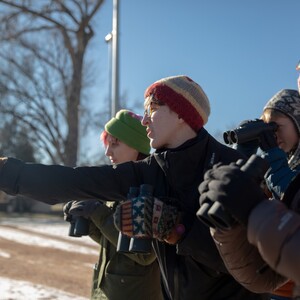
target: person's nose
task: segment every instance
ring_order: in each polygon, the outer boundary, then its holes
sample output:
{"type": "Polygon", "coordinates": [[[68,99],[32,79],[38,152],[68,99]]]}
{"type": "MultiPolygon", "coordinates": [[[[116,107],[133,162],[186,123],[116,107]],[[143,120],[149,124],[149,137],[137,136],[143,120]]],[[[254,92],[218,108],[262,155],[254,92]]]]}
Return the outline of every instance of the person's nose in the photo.
{"type": "Polygon", "coordinates": [[[106,146],[105,155],[108,157],[112,156],[112,152],[113,153],[111,148],[108,144],[107,148],[106,146]]]}
{"type": "Polygon", "coordinates": [[[141,122],[141,123],[143,126],[147,126],[150,122],[150,116],[149,118],[148,114],[145,113],[141,122]]]}

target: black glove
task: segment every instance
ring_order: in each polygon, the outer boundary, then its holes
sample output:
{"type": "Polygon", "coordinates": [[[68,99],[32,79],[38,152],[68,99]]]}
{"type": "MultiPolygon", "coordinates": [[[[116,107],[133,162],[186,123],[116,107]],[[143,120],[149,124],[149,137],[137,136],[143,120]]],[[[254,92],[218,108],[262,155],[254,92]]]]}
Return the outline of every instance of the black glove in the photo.
{"type": "Polygon", "coordinates": [[[72,218],[71,214],[69,214],[69,211],[72,205],[72,203],[75,201],[70,201],[68,202],[63,206],[64,220],[68,222],[71,222],[72,218]]]}
{"type": "Polygon", "coordinates": [[[274,148],[278,146],[277,143],[275,132],[272,130],[264,130],[260,135],[259,140],[259,144],[260,148],[264,151],[266,151],[270,149],[274,148]]]}
{"type": "Polygon", "coordinates": [[[64,213],[64,218],[67,222],[70,217],[70,215],[72,216],[76,216],[76,217],[80,216],[88,219],[97,208],[101,205],[102,205],[100,201],[92,199],[92,200],[72,201],[68,202],[64,207],[63,209],[64,213]]]}
{"type": "Polygon", "coordinates": [[[264,194],[258,182],[246,172],[242,171],[235,163],[230,165],[223,165],[214,167],[205,173],[204,180],[199,186],[200,198],[200,206],[210,201],[214,202],[218,201],[236,220],[242,224],[247,225],[249,214],[254,207],[265,198],[264,194]]]}

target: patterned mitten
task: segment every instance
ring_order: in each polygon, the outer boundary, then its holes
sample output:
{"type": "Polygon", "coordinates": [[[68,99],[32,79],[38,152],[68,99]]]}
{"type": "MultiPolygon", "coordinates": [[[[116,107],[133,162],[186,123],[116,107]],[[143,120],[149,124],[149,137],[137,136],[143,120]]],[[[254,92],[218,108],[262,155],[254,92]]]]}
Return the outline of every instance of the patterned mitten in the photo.
{"type": "Polygon", "coordinates": [[[115,225],[119,231],[128,236],[154,238],[160,240],[167,239],[175,225],[178,223],[179,213],[177,207],[167,204],[159,199],[151,196],[140,196],[130,200],[126,201],[118,205],[114,214],[115,225]]]}

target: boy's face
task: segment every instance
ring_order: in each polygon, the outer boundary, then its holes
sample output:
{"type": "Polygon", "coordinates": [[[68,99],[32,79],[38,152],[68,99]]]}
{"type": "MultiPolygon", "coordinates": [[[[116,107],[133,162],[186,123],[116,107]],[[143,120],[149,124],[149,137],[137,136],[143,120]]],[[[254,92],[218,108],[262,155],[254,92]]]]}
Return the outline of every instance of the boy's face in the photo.
{"type": "Polygon", "coordinates": [[[162,104],[158,101],[154,100],[147,102],[145,106],[146,110],[142,122],[142,124],[147,127],[147,135],[149,138],[151,147],[155,149],[168,148],[175,148],[179,146],[176,136],[177,128],[178,130],[181,123],[182,123],[178,117],[178,115],[174,112],[166,105],[162,104]]]}
{"type": "Polygon", "coordinates": [[[280,148],[287,153],[293,149],[298,145],[299,141],[299,137],[298,132],[293,122],[289,117],[283,115],[281,116],[275,116],[271,117],[267,120],[265,121],[270,122],[276,122],[278,126],[276,133],[278,147],[280,148]]]}
{"type": "Polygon", "coordinates": [[[138,151],[130,147],[126,144],[114,137],[108,134],[106,140],[106,149],[105,154],[110,160],[112,164],[123,163],[129,161],[134,161],[136,160],[138,155],[138,151]]]}

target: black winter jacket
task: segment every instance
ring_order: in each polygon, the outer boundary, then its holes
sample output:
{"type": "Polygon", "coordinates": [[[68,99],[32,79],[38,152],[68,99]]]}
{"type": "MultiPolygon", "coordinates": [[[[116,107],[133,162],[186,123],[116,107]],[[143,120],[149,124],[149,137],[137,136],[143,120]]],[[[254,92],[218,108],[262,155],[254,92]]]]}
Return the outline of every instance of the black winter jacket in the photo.
{"type": "Polygon", "coordinates": [[[221,162],[227,164],[242,157],[240,153],[218,142],[202,128],[199,132],[197,137],[188,141],[176,149],[161,149],[142,161],[122,163],[116,166],[81,167],[75,168],[54,165],[50,166],[39,164],[28,164],[9,158],[0,171],[0,189],[10,194],[22,194],[50,204],[69,201],[73,199],[82,200],[92,198],[107,200],[115,199],[115,201],[125,200],[130,187],[146,183],[154,186],[154,196],[159,197],[167,196],[176,198],[183,215],[183,222],[186,228],[186,233],[183,239],[175,246],[168,245],[157,241],[153,242],[160,266],[166,293],[170,299],[204,300],[257,299],[265,299],[263,295],[254,294],[237,283],[227,271],[221,259],[207,227],[197,219],[196,213],[199,208],[199,196],[198,187],[206,170],[212,167],[214,163],[221,162]]]}

